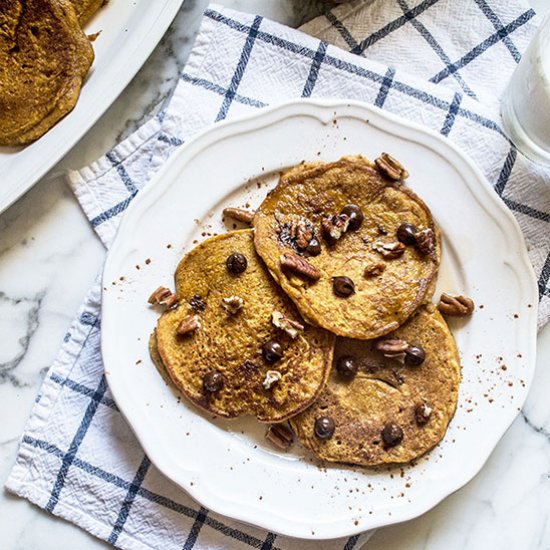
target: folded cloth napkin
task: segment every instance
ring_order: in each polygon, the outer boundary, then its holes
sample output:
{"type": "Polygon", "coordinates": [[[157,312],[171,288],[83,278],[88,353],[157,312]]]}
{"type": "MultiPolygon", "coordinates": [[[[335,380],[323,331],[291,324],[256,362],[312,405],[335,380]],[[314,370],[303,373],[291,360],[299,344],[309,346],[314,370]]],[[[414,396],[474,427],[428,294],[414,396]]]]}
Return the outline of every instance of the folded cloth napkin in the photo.
{"type": "MultiPolygon", "coordinates": [[[[124,209],[168,156],[197,131],[211,123],[287,99],[302,97],[333,97],[359,99],[432,128],[452,140],[475,161],[520,222],[539,282],[541,326],[550,317],[550,243],[548,238],[550,218],[550,172],[527,162],[506,139],[500,125],[497,97],[535,29],[534,12],[521,0],[407,0],[379,0],[341,5],[305,28],[356,53],[349,53],[303,33],[254,16],[212,6],[207,10],[192,53],[168,107],[95,164],[69,175],[70,183],[91,223],[107,247],[111,244],[124,209]]],[[[17,461],[6,485],[9,490],[123,548],[317,548],[359,548],[369,534],[323,543],[292,540],[221,517],[201,507],[159,473],[144,454],[112,400],[104,378],[100,352],[100,293],[98,284],[90,292],[65,339],[62,349],[47,375],[23,435],[17,461]]]]}

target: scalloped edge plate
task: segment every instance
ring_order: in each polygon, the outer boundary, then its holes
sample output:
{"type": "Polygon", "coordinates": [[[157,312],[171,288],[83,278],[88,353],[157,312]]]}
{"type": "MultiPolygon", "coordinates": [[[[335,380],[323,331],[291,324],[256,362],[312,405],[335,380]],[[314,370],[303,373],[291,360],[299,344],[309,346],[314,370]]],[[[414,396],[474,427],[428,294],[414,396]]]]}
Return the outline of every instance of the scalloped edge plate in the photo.
{"type": "Polygon", "coordinates": [[[419,516],[470,480],[481,468],[522,407],[535,369],[537,288],[520,229],[510,213],[475,166],[457,148],[438,134],[359,102],[298,100],[214,125],[175,152],[147,188],[135,198],[124,217],[106,263],[103,277],[102,350],[108,383],[118,405],[155,466],[205,507],[227,516],[289,536],[316,539],[347,536],[419,516]],[[148,295],[159,285],[173,286],[173,272],[183,252],[208,235],[228,229],[221,222],[221,210],[228,205],[258,204],[281,170],[305,160],[334,160],[346,154],[361,154],[372,159],[384,150],[397,157],[411,173],[408,184],[429,204],[443,234],[443,255],[437,290],[464,293],[474,298],[478,309],[469,321],[450,323],[462,357],[463,373],[458,409],[443,441],[431,452],[407,467],[372,470],[334,465],[324,467],[298,446],[289,454],[275,452],[263,440],[263,429],[250,419],[223,421],[204,415],[180,399],[177,393],[164,383],[148,356],[147,340],[159,314],[146,304],[148,295]]]}

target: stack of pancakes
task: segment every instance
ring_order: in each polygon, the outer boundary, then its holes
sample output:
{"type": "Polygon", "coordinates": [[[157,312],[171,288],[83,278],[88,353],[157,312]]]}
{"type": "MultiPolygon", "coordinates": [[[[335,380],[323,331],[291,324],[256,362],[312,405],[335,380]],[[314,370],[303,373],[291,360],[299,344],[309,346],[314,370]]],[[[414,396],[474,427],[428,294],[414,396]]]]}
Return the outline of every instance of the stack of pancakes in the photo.
{"type": "Polygon", "coordinates": [[[39,138],[74,108],[79,95],[81,87],[94,59],[93,48],[81,27],[102,4],[104,0],[0,0],[0,145],[10,146],[27,144],[39,138]]]}
{"type": "MultiPolygon", "coordinates": [[[[442,439],[456,408],[460,375],[458,351],[448,326],[431,301],[440,260],[440,235],[427,206],[402,182],[408,174],[394,158],[384,154],[373,163],[358,155],[330,163],[301,164],[282,175],[276,188],[267,195],[252,219],[253,229],[234,231],[204,241],[182,259],[175,273],[175,295],[162,288],[151,301],[169,306],[159,319],[150,341],[151,354],[158,367],[165,370],[184,396],[202,409],[229,419],[247,413],[266,423],[279,423],[288,420],[299,441],[323,460],[370,466],[408,462],[430,450],[442,439]]],[[[279,433],[279,440],[289,441],[287,427],[279,433]]]]}

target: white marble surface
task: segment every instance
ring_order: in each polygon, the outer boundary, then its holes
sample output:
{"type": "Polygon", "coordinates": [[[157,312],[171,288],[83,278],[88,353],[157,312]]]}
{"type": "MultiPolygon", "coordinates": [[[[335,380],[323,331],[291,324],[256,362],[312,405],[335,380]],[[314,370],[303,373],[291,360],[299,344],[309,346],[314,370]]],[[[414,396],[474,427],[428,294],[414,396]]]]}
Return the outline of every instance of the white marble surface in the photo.
{"type": "MultiPolygon", "coordinates": [[[[104,251],[62,178],[50,177],[38,183],[26,196],[0,216],[0,405],[0,483],[6,479],[15,458],[19,438],[44,373],[54,357],[72,317],[102,264],[104,251]]],[[[550,399],[550,329],[549,325],[539,336],[537,374],[525,409],[504,437],[483,470],[472,482],[425,515],[413,521],[379,530],[367,545],[371,550],[459,549],[512,549],[550,548],[550,399]]],[[[54,171],[87,164],[133,130],[171,91],[179,68],[185,59],[206,0],[187,0],[167,35],[126,91],[54,171]]],[[[2,492],[0,496],[0,549],[54,549],[61,547],[89,550],[109,546],[76,527],[42,511],[23,500],[2,492]]],[[[245,11],[253,11],[295,26],[317,10],[322,1],[276,0],[227,0],[220,3],[245,11]]],[[[532,4],[540,11],[550,11],[549,0],[533,0],[532,4]]]]}

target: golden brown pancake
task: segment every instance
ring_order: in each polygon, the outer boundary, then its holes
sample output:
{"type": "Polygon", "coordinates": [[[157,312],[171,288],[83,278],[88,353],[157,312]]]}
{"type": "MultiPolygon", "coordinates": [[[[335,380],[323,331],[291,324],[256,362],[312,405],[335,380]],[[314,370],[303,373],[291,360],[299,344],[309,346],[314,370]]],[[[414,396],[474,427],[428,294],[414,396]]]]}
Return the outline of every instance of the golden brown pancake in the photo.
{"type": "Polygon", "coordinates": [[[275,279],[294,302],[305,319],[338,335],[362,339],[371,339],[388,333],[401,325],[432,292],[440,257],[437,230],[428,208],[409,188],[382,175],[373,164],[361,157],[347,157],[336,162],[301,165],[282,175],[276,188],[269,193],[257,211],[254,220],[256,249],[275,279]],[[324,224],[327,218],[339,215],[348,204],[357,205],[365,217],[359,228],[347,230],[334,242],[327,238],[324,224]],[[402,244],[396,237],[398,227],[406,223],[413,224],[418,231],[431,231],[434,243],[432,253],[422,253],[417,246],[402,244]],[[317,272],[317,280],[285,266],[283,261],[297,257],[306,260],[317,272]],[[336,294],[335,285],[343,277],[350,278],[355,288],[353,293],[345,298],[336,294]],[[308,226],[320,246],[320,254],[303,247],[309,239],[308,226]]]}
{"type": "Polygon", "coordinates": [[[99,8],[107,2],[107,0],[72,0],[80,25],[83,26],[92,16],[99,8]]]}
{"type": "Polygon", "coordinates": [[[47,131],[73,108],[78,98],[81,86],[94,58],[92,46],[80,27],[72,4],[67,0],[0,0],[0,145],[20,145],[34,141],[47,131]]]}
{"type": "Polygon", "coordinates": [[[151,333],[148,344],[150,356],[157,370],[168,386],[173,384],[170,378],[167,373],[161,357],[158,351],[157,341],[156,334],[156,329],[151,333]]]}
{"type": "Polygon", "coordinates": [[[425,350],[425,361],[419,366],[411,366],[386,357],[381,352],[373,350],[374,342],[344,339],[337,339],[333,369],[326,388],[312,406],[290,421],[300,442],[322,459],[329,461],[371,466],[389,463],[406,463],[422,455],[435,446],[443,437],[456,408],[460,378],[460,363],[455,341],[446,323],[434,306],[430,304],[421,307],[415,315],[401,327],[383,339],[399,339],[425,350]],[[335,426],[333,436],[322,440],[314,432],[315,421],[323,417],[331,418],[335,426]],[[352,379],[343,377],[337,370],[338,361],[351,356],[359,370],[352,379]]]}
{"type": "MultiPolygon", "coordinates": [[[[247,413],[264,422],[279,422],[302,411],[313,402],[325,384],[331,367],[334,336],[321,329],[305,325],[296,328],[296,323],[303,323],[294,305],[275,283],[254,250],[252,230],[244,230],[213,237],[198,245],[181,260],[175,275],[179,306],[163,314],[158,321],[156,332],[158,351],[165,367],[173,382],[189,400],[205,410],[230,419],[247,413]],[[228,267],[228,258],[236,259],[235,253],[244,256],[247,262],[246,269],[240,273],[230,259],[231,273],[228,267]],[[280,344],[282,357],[273,362],[268,361],[278,350],[270,345],[271,355],[261,351],[270,342],[280,344]],[[178,335],[178,328],[197,321],[200,327],[178,335]],[[295,338],[282,328],[277,328],[271,318],[275,313],[280,327],[291,321],[287,328],[295,338]],[[231,304],[237,309],[240,302],[242,307],[231,312],[231,304]]],[[[242,269],[242,257],[237,266],[242,269]]]]}

